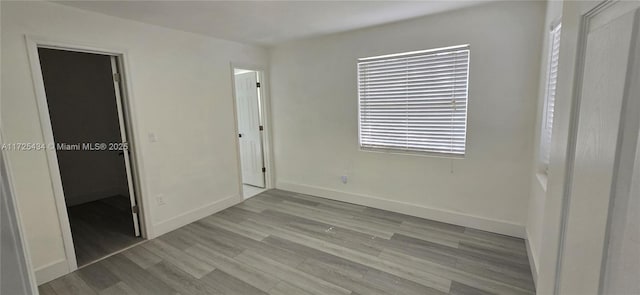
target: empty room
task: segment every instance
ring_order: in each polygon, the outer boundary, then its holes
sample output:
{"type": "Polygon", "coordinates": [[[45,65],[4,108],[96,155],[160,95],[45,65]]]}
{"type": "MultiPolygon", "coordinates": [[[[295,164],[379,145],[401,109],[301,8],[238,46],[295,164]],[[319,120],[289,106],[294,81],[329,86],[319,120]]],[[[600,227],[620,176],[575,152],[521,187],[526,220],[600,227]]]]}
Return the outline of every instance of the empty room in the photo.
{"type": "Polygon", "coordinates": [[[39,294],[316,294],[439,294],[640,295],[640,1],[494,1],[1,1],[0,6],[0,155],[1,201],[0,294],[39,294]]]}

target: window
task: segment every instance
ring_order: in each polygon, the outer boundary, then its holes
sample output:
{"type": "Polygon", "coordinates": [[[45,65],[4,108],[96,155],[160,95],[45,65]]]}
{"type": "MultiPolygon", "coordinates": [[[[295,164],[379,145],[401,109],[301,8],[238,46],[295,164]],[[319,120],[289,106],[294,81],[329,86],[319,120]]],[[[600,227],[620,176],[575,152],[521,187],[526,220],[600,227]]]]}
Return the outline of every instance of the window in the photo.
{"type": "Polygon", "coordinates": [[[550,156],[550,149],[552,134],[552,128],[553,122],[556,90],[556,86],[558,71],[559,55],[560,41],[561,25],[559,24],[550,31],[550,48],[548,69],[544,105],[541,135],[540,155],[543,168],[543,172],[547,172],[550,156]]]}
{"type": "Polygon", "coordinates": [[[468,45],[457,46],[423,51],[364,58],[358,60],[359,120],[359,140],[361,148],[370,149],[409,152],[420,152],[446,155],[461,156],[465,155],[469,65],[470,51],[468,45]]]}

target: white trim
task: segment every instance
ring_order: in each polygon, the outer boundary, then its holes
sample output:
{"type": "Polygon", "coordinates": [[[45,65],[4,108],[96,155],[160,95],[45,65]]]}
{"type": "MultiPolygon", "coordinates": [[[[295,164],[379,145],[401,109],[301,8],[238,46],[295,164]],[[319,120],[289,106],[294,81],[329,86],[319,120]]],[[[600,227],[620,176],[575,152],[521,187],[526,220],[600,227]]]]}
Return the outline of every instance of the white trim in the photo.
{"type": "Polygon", "coordinates": [[[236,158],[238,170],[239,192],[240,196],[244,196],[244,191],[242,179],[242,171],[239,141],[237,137],[239,131],[237,115],[237,107],[235,89],[235,69],[241,69],[255,71],[258,73],[260,84],[260,106],[261,118],[263,127],[262,142],[264,165],[266,169],[265,176],[265,190],[271,189],[275,187],[275,166],[273,162],[271,111],[271,104],[269,94],[269,82],[267,74],[267,69],[261,66],[255,65],[250,65],[232,62],[230,65],[232,96],[234,112],[234,122],[236,154],[236,158]]]}
{"type": "Polygon", "coordinates": [[[36,279],[37,284],[40,285],[48,282],[65,275],[71,272],[69,265],[66,259],[61,259],[40,267],[34,271],[36,279]]]}
{"type": "Polygon", "coordinates": [[[361,205],[423,218],[452,224],[496,233],[521,238],[525,238],[525,226],[507,221],[487,218],[469,214],[404,202],[394,201],[377,197],[334,190],[315,186],[279,181],[276,186],[279,189],[317,196],[329,199],[361,205]]]}
{"type": "Polygon", "coordinates": [[[531,242],[530,235],[528,229],[525,228],[525,242],[527,253],[527,255],[535,287],[536,286],[537,287],[538,274],[537,261],[538,256],[536,255],[537,251],[531,242]]]}
{"type": "MultiPolygon", "coordinates": [[[[142,151],[140,146],[136,144],[135,135],[140,133],[137,128],[134,103],[131,97],[131,87],[130,70],[128,66],[127,51],[123,49],[110,49],[84,45],[73,42],[62,42],[40,37],[25,35],[28,54],[41,127],[43,132],[43,139],[45,144],[50,145],[54,143],[52,128],[48,108],[38,51],[39,47],[49,48],[106,55],[117,56],[122,79],[121,86],[121,92],[124,108],[126,121],[130,136],[129,143],[132,148],[132,168],[134,172],[134,183],[138,191],[138,203],[142,217],[140,220],[143,238],[153,237],[153,233],[148,225],[151,224],[150,209],[143,205],[150,203],[146,194],[147,187],[143,171],[142,151]]],[[[66,261],[68,265],[67,273],[78,269],[73,242],[56,153],[54,149],[47,149],[46,153],[54,196],[63,239],[66,261]]],[[[56,266],[56,270],[62,269],[56,266]]]]}
{"type": "Polygon", "coordinates": [[[213,214],[230,207],[242,202],[243,200],[242,195],[232,195],[224,198],[186,212],[161,222],[154,224],[156,236],[160,236],[164,234],[196,221],[213,214]]]}
{"type": "MultiPolygon", "coordinates": [[[[57,158],[57,153],[53,150],[47,148],[46,153],[51,180],[58,217],[63,240],[63,245],[68,266],[67,271],[72,271],[77,269],[77,264],[75,252],[66,205],[57,158]]],[[[38,52],[38,47],[41,43],[27,36],[26,37],[27,47],[33,80],[41,127],[43,132],[43,141],[48,146],[54,146],[55,142],[52,131],[51,119],[50,119],[40,64],[40,60],[38,52]]]]}

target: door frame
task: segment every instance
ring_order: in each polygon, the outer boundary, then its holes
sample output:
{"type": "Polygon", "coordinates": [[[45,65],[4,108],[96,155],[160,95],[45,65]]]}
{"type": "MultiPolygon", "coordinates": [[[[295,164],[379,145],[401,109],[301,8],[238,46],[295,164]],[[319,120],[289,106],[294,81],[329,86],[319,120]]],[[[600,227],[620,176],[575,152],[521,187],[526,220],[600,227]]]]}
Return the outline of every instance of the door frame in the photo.
{"type": "Polygon", "coordinates": [[[240,69],[249,70],[257,72],[260,85],[259,90],[260,112],[263,129],[261,140],[265,171],[265,190],[274,188],[275,175],[273,159],[272,138],[271,108],[270,99],[268,95],[269,80],[266,74],[266,69],[261,66],[232,62],[230,65],[232,97],[234,112],[234,135],[237,155],[236,159],[238,170],[239,190],[241,199],[244,199],[244,191],[242,177],[242,170],[240,150],[240,145],[238,136],[239,132],[237,109],[237,103],[235,87],[235,69],[240,69]]]}
{"type": "MultiPolygon", "coordinates": [[[[31,71],[44,143],[48,146],[54,143],[53,133],[39,57],[38,48],[45,48],[113,56],[117,58],[117,65],[120,72],[120,94],[122,102],[122,114],[124,118],[127,133],[130,155],[130,162],[135,196],[138,207],[139,221],[142,239],[152,238],[154,233],[150,231],[151,219],[146,197],[147,186],[142,173],[143,169],[142,151],[136,140],[139,133],[134,127],[138,126],[135,114],[135,106],[131,94],[131,81],[126,50],[83,45],[74,42],[58,41],[40,37],[25,35],[27,50],[31,71]]],[[[55,149],[46,148],[45,152],[48,164],[58,217],[63,239],[63,244],[68,268],[68,272],[72,272],[78,268],[60,172],[55,149]]]]}

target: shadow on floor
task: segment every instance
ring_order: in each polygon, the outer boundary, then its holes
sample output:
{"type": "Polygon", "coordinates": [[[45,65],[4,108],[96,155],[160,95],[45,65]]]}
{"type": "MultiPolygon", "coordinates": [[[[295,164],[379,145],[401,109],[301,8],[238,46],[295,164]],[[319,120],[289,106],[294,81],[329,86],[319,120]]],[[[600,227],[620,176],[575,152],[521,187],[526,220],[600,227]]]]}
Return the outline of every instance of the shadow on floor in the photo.
{"type": "Polygon", "coordinates": [[[114,196],[82,204],[68,207],[68,212],[78,267],[83,266],[143,240],[139,237],[135,237],[132,215],[128,197],[120,196],[114,196]]]}

